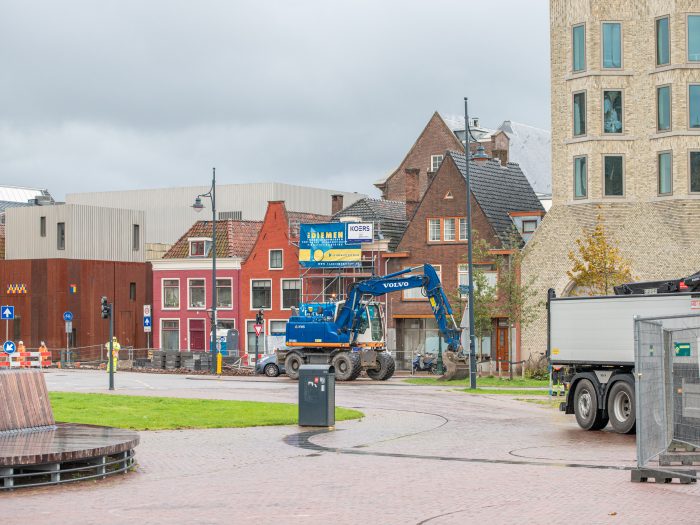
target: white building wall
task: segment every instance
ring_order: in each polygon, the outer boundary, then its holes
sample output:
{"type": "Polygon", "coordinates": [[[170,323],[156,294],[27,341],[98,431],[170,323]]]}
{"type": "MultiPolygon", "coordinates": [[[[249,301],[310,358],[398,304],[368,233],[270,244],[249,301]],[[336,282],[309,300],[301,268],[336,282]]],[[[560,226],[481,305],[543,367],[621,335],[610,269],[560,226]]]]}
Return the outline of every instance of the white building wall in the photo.
{"type": "Polygon", "coordinates": [[[146,260],[144,237],[144,213],[140,211],[65,204],[67,205],[43,206],[8,209],[6,213],[6,259],[41,259],[56,258],[134,262],[142,262],[146,260]],[[58,250],[58,226],[61,222],[65,223],[65,250],[58,250]],[[139,225],[139,241],[137,250],[133,249],[133,225],[139,225]],[[46,217],[46,236],[42,237],[40,233],[41,216],[46,217]]]}
{"type": "MultiPolygon", "coordinates": [[[[189,187],[67,194],[66,203],[115,208],[123,208],[141,210],[145,212],[145,243],[173,243],[198,220],[211,220],[210,201],[203,198],[205,209],[198,214],[191,207],[196,195],[209,192],[209,186],[193,186],[189,187]]],[[[305,212],[331,215],[331,194],[343,194],[345,207],[366,196],[358,193],[344,192],[278,183],[253,183],[249,184],[217,184],[217,212],[241,211],[243,220],[263,220],[269,200],[284,200],[288,211],[305,212]]]]}

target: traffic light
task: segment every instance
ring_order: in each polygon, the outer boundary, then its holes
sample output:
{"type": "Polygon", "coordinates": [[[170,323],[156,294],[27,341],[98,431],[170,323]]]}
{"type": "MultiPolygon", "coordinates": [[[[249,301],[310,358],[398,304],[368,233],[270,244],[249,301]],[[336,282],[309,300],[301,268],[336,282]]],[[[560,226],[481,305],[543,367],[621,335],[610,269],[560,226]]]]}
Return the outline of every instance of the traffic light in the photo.
{"type": "Polygon", "coordinates": [[[264,320],[264,311],[261,309],[256,315],[256,324],[263,324],[264,320]]]}
{"type": "Polygon", "coordinates": [[[101,315],[103,319],[107,319],[110,317],[111,313],[111,308],[108,302],[107,296],[103,296],[101,299],[101,315]]]}

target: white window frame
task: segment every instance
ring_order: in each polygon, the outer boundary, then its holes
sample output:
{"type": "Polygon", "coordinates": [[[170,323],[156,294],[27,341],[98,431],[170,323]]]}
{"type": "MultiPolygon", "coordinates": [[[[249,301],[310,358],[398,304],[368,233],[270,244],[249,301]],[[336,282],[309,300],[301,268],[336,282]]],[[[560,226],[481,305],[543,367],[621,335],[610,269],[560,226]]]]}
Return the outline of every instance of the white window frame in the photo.
{"type": "Polygon", "coordinates": [[[279,271],[284,269],[284,250],[279,248],[274,248],[276,249],[269,249],[268,252],[268,269],[274,271],[279,271]],[[281,266],[279,267],[272,267],[271,264],[271,256],[272,252],[280,252],[281,256],[281,266]]]}
{"type": "Polygon", "coordinates": [[[188,253],[189,257],[198,258],[205,258],[208,256],[207,251],[207,244],[208,242],[211,251],[212,240],[211,238],[203,237],[193,237],[188,239],[188,253]],[[203,242],[204,248],[204,255],[192,255],[192,242],[203,242]]]}
{"type": "MultiPolygon", "coordinates": [[[[234,318],[230,318],[226,317],[222,318],[217,317],[217,323],[222,322],[222,321],[229,322],[233,322],[233,326],[235,330],[236,328],[236,319],[234,318]]],[[[217,330],[219,329],[217,324],[217,330]]]]}
{"type": "Polygon", "coordinates": [[[443,242],[455,242],[457,239],[457,221],[455,217],[446,217],[442,219],[442,226],[443,242]],[[448,239],[447,236],[447,228],[446,228],[448,221],[452,221],[453,226],[452,233],[452,238],[448,239]]]}
{"type": "Polygon", "coordinates": [[[180,350],[181,344],[181,318],[160,318],[159,329],[159,343],[160,349],[163,349],[163,335],[162,337],[163,329],[163,321],[177,321],[178,325],[178,330],[177,328],[178,336],[178,350],[180,350]]]}
{"type": "MultiPolygon", "coordinates": [[[[301,279],[297,278],[281,278],[280,281],[280,310],[291,311],[291,307],[287,308],[284,307],[284,282],[291,281],[299,283],[299,295],[301,300],[301,279]]],[[[300,306],[297,303],[296,307],[300,306]]],[[[252,295],[251,300],[252,302],[252,295]]]]}
{"type": "MultiPolygon", "coordinates": [[[[206,310],[207,298],[207,279],[204,277],[192,277],[187,279],[187,310],[196,311],[206,310]],[[193,280],[201,280],[205,282],[203,286],[204,290],[204,303],[203,307],[192,307],[190,293],[191,295],[191,289],[190,282],[193,280]]],[[[189,333],[189,326],[188,331],[189,333]]]]}
{"type": "Polygon", "coordinates": [[[444,159],[444,155],[431,155],[431,172],[436,172],[439,168],[441,164],[444,159]]]}
{"type": "Polygon", "coordinates": [[[458,240],[464,242],[468,241],[468,229],[467,218],[465,217],[460,217],[459,220],[459,235],[458,240]],[[464,220],[464,228],[462,228],[462,223],[464,220]],[[461,234],[465,234],[464,236],[461,234]]]}
{"type": "Polygon", "coordinates": [[[233,278],[231,277],[221,277],[217,276],[216,281],[217,279],[217,304],[219,296],[218,290],[219,286],[218,285],[218,281],[226,280],[229,281],[231,290],[231,307],[221,306],[217,306],[217,310],[233,310],[234,297],[233,278]]]}
{"type": "Polygon", "coordinates": [[[180,310],[181,304],[181,283],[179,277],[175,278],[161,277],[161,310],[168,311],[175,311],[180,310]],[[177,281],[178,295],[178,307],[165,307],[165,293],[164,280],[177,281]]]}
{"type": "Polygon", "coordinates": [[[428,230],[427,235],[427,241],[432,243],[433,242],[442,242],[442,223],[441,218],[427,218],[427,226],[428,230]],[[431,236],[432,231],[431,228],[431,221],[437,221],[438,225],[438,231],[439,239],[432,239],[431,236]]]}
{"type": "Polygon", "coordinates": [[[256,279],[251,278],[249,281],[250,297],[250,310],[256,310],[254,311],[263,310],[268,311],[273,309],[273,287],[271,278],[254,278],[256,279]],[[253,282],[257,281],[266,281],[270,283],[270,307],[266,308],[256,307],[253,306],[253,282]]]}
{"type": "MultiPolygon", "coordinates": [[[[460,284],[460,277],[465,275],[467,279],[466,285],[468,286],[468,277],[469,279],[468,264],[466,263],[459,263],[457,269],[457,277],[458,291],[460,284]]],[[[460,293],[460,299],[468,299],[468,293],[460,293]]]]}

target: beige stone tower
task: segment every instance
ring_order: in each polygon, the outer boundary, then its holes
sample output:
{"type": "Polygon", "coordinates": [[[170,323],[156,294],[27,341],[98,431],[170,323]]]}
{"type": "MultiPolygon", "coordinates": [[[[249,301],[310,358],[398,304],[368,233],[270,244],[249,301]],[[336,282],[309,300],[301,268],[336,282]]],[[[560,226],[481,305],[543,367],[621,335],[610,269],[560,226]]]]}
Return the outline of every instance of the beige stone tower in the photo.
{"type": "MultiPolygon", "coordinates": [[[[547,289],[553,287],[559,296],[567,293],[570,285],[566,272],[571,266],[567,256],[585,227],[591,227],[600,213],[609,232],[631,263],[634,276],[640,280],[681,277],[700,270],[700,0],[550,0],[553,206],[525,250],[523,275],[536,277],[539,295],[544,301],[547,289]]],[[[522,333],[523,355],[546,350],[546,313],[543,308],[541,318],[522,333]]]]}

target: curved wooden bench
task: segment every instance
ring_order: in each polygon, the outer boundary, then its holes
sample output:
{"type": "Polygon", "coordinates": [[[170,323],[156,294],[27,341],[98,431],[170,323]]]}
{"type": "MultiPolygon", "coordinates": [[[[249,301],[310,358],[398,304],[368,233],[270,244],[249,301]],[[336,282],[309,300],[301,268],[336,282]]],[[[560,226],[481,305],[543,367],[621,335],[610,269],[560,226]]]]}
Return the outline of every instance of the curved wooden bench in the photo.
{"type": "Polygon", "coordinates": [[[0,433],[37,431],[55,428],[55,421],[49,399],[45,381],[42,372],[38,370],[18,369],[20,370],[6,370],[0,371],[0,420],[0,433]]]}

